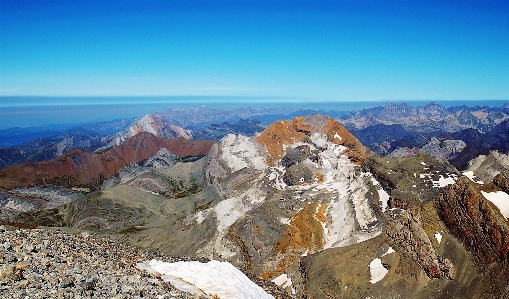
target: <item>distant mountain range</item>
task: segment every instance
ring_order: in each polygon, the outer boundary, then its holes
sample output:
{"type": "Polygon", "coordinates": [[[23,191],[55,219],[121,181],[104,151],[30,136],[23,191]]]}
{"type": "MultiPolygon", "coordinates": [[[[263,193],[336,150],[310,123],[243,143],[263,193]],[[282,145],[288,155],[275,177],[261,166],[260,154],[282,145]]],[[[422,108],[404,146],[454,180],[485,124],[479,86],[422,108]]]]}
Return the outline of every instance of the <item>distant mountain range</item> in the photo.
{"type": "MultiPolygon", "coordinates": [[[[509,296],[509,167],[509,155],[493,152],[468,162],[469,169],[462,172],[438,155],[446,152],[432,152],[433,147],[457,147],[447,139],[433,138],[412,155],[401,157],[380,156],[362,144],[358,138],[337,120],[326,115],[314,114],[273,122],[254,134],[227,134],[216,141],[189,140],[183,137],[164,139],[147,132],[140,132],[121,143],[96,152],[73,151],[51,160],[10,166],[0,170],[0,222],[9,225],[66,227],[172,255],[228,261],[254,279],[271,283],[289,298],[421,298],[440,297],[503,298],[509,296]]],[[[504,136],[504,120],[484,131],[473,130],[481,136],[504,136]]],[[[393,135],[412,132],[406,124],[376,124],[376,129],[391,128],[393,135]]],[[[242,130],[260,125],[251,119],[237,122],[242,130]]],[[[224,132],[234,131],[236,127],[226,123],[224,132]]],[[[205,127],[218,133],[221,126],[205,127]]],[[[425,136],[434,136],[432,132],[419,132],[425,136]]]]}

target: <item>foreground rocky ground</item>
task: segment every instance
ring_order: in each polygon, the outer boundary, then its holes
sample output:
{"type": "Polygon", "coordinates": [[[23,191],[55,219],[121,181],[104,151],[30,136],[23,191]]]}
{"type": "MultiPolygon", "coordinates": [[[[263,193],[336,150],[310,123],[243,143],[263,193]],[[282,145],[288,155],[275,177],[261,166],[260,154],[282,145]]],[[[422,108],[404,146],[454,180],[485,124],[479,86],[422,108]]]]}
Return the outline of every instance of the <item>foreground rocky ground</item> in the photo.
{"type": "MultiPolygon", "coordinates": [[[[135,267],[136,263],[144,260],[157,259],[168,262],[173,262],[187,259],[179,257],[172,257],[150,252],[140,251],[132,247],[105,239],[93,237],[85,233],[75,235],[65,232],[40,229],[22,229],[5,226],[0,226],[0,298],[188,298],[198,298],[190,293],[182,292],[158,278],[139,270],[135,267]]],[[[283,298],[269,285],[264,285],[265,290],[273,293],[276,298],[283,298]]]]}

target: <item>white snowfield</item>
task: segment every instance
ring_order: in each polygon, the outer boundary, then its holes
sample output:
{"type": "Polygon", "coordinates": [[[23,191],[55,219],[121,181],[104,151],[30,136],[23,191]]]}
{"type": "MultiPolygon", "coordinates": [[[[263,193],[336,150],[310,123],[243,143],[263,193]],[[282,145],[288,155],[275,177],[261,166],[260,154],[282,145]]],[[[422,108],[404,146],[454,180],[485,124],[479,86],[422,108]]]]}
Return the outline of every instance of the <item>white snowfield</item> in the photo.
{"type": "MultiPolygon", "coordinates": [[[[368,188],[365,182],[371,180],[375,186],[378,182],[368,173],[363,173],[355,176],[356,166],[342,153],[347,149],[343,146],[335,144],[328,140],[325,134],[316,133],[309,137],[312,142],[311,146],[311,150],[316,150],[315,145],[323,149],[320,153],[321,163],[314,165],[324,173],[323,182],[310,185],[293,187],[289,189],[299,190],[299,188],[306,188],[308,192],[317,194],[325,192],[330,192],[331,199],[325,212],[328,224],[322,223],[325,241],[324,249],[339,247],[355,244],[374,237],[381,233],[381,228],[373,225],[377,220],[373,211],[370,207],[366,199],[366,195],[368,188]]],[[[382,194],[378,191],[383,200],[389,200],[382,194]]],[[[298,146],[303,143],[296,143],[290,147],[298,146]]],[[[307,163],[315,163],[308,160],[307,163]]]]}
{"type": "Polygon", "coordinates": [[[509,218],[509,194],[506,193],[502,191],[491,192],[487,192],[481,191],[484,197],[490,201],[499,209],[501,213],[504,217],[509,218]]]}
{"type": "Polygon", "coordinates": [[[196,261],[169,263],[156,260],[151,260],[136,264],[138,269],[147,271],[154,274],[160,274],[163,281],[170,283],[180,290],[192,293],[197,295],[223,299],[255,299],[274,298],[253,282],[239,270],[229,263],[225,262],[221,262],[213,260],[207,263],[201,263],[196,261]]]}

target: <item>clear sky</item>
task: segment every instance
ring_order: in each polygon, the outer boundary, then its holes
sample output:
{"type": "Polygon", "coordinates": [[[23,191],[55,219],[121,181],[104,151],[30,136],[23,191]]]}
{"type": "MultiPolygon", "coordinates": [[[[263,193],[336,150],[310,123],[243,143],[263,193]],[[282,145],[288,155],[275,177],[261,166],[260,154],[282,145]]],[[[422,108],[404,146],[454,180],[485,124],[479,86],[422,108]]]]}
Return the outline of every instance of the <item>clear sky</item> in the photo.
{"type": "Polygon", "coordinates": [[[182,95],[276,97],[334,101],[378,101],[509,99],[509,1],[248,1],[44,1],[0,0],[0,96],[178,96],[182,95]]]}

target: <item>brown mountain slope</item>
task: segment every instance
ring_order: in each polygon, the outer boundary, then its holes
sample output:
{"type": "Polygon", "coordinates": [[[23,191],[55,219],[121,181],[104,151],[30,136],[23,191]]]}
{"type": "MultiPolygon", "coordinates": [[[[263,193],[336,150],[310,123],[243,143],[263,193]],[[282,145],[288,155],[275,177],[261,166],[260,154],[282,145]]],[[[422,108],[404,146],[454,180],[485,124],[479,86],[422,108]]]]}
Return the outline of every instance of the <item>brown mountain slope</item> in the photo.
{"type": "Polygon", "coordinates": [[[189,140],[181,137],[174,139],[162,139],[150,133],[141,132],[120,145],[113,147],[106,151],[99,153],[91,153],[78,150],[70,152],[55,159],[33,163],[25,163],[11,166],[0,171],[0,189],[10,189],[38,184],[56,184],[70,187],[88,185],[93,188],[98,187],[102,180],[113,175],[121,168],[131,163],[146,159],[156,154],[162,148],[166,148],[171,152],[180,156],[194,156],[208,153],[214,142],[205,140],[189,140]]]}

